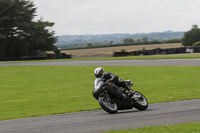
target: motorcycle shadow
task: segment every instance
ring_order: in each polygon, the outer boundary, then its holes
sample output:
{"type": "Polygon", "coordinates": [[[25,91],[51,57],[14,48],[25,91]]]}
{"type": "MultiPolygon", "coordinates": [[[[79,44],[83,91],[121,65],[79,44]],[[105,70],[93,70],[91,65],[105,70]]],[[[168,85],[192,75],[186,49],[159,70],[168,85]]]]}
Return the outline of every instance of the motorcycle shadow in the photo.
{"type": "Polygon", "coordinates": [[[153,111],[157,109],[148,109],[146,110],[141,111],[139,110],[121,110],[117,112],[117,114],[130,113],[136,113],[148,111],[153,111]]]}
{"type": "Polygon", "coordinates": [[[106,115],[104,114],[109,115],[113,115],[122,114],[135,113],[139,113],[149,111],[153,111],[157,109],[149,109],[141,111],[139,110],[120,110],[115,114],[111,114],[106,112],[101,109],[101,113],[104,113],[101,115],[106,115]]]}

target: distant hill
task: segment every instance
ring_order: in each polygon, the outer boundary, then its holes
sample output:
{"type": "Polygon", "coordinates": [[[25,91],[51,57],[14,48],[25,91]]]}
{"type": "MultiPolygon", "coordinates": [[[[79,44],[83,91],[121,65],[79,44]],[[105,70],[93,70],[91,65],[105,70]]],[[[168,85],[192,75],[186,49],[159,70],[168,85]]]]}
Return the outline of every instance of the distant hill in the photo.
{"type": "Polygon", "coordinates": [[[58,37],[58,41],[56,45],[57,46],[64,49],[65,48],[86,47],[84,46],[91,45],[97,45],[114,44],[121,44],[125,38],[133,38],[136,42],[144,37],[148,37],[148,41],[156,40],[161,41],[175,39],[179,39],[183,37],[185,32],[176,32],[169,30],[170,31],[160,32],[143,33],[129,34],[108,34],[90,35],[63,35],[58,37]]]}

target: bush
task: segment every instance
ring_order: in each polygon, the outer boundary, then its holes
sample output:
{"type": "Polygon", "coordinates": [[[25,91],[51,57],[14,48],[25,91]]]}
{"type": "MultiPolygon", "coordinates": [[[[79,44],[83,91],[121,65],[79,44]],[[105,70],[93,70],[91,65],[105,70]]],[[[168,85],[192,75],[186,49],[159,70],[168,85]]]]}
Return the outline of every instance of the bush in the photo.
{"type": "Polygon", "coordinates": [[[200,47],[200,41],[198,41],[192,45],[195,47],[200,47]]]}

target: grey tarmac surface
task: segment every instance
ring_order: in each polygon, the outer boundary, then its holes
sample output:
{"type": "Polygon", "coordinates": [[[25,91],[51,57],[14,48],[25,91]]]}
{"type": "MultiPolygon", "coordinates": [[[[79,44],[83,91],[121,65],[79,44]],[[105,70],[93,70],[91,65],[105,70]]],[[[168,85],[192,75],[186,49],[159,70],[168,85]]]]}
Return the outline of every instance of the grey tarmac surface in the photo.
{"type": "Polygon", "coordinates": [[[93,133],[105,131],[110,130],[117,130],[122,129],[137,128],[147,126],[151,126],[167,124],[174,124],[200,121],[200,99],[196,99],[192,100],[188,100],[164,103],[158,103],[149,105],[149,108],[145,111],[139,111],[135,109],[123,111],[120,111],[116,114],[109,114],[101,110],[72,113],[63,114],[39,117],[27,118],[11,120],[0,121],[0,133],[93,133]]]}
{"type": "Polygon", "coordinates": [[[101,60],[83,61],[53,61],[37,62],[33,62],[15,63],[0,63],[0,66],[6,66],[23,65],[49,65],[60,66],[58,65],[67,66],[200,66],[200,59],[157,59],[155,60],[101,60]]]}

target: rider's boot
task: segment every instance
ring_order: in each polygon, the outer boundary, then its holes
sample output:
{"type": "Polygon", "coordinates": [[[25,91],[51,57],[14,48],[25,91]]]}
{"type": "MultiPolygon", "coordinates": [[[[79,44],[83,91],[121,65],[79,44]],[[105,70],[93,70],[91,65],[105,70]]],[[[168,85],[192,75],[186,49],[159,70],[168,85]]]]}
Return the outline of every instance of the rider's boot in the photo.
{"type": "Polygon", "coordinates": [[[131,89],[130,88],[128,96],[131,97],[134,95],[134,91],[131,89]]]}

